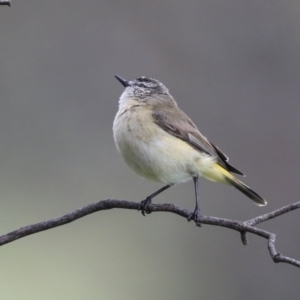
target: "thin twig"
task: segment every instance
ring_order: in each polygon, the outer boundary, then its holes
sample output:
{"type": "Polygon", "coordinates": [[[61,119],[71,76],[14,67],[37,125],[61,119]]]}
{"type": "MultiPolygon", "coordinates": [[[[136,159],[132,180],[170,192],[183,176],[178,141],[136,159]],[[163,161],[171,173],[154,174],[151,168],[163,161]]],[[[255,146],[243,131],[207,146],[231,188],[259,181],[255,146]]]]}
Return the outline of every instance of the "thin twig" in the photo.
{"type": "MultiPolygon", "coordinates": [[[[282,262],[291,264],[300,268],[300,261],[284,256],[275,249],[276,234],[252,226],[258,223],[274,218],[295,209],[300,208],[300,202],[295,203],[284,207],[245,222],[208,216],[201,216],[200,223],[211,225],[225,227],[240,232],[244,244],[248,243],[246,236],[246,232],[248,232],[262,237],[268,240],[268,250],[273,261],[277,263],[282,262]]],[[[0,246],[30,235],[66,224],[93,213],[104,210],[116,208],[138,210],[141,202],[136,202],[123,200],[107,199],[88,205],[57,218],[27,226],[21,228],[0,236],[0,246]]],[[[174,204],[151,204],[149,207],[149,212],[170,212],[186,218],[191,214],[191,212],[174,204]]]]}
{"type": "Polygon", "coordinates": [[[0,5],[12,6],[11,5],[11,1],[9,0],[0,0],[0,5]]]}
{"type": "Polygon", "coordinates": [[[300,201],[299,201],[289,205],[285,206],[272,212],[262,215],[247,221],[247,224],[253,226],[266,221],[274,218],[281,215],[289,212],[296,209],[300,208],[300,201]]]}
{"type": "MultiPolygon", "coordinates": [[[[299,201],[292,204],[278,209],[272,212],[256,217],[245,222],[243,223],[246,225],[248,225],[253,226],[258,224],[269,220],[281,215],[289,212],[296,209],[300,208],[300,201],[299,201]]],[[[248,245],[249,243],[248,241],[246,232],[241,232],[241,238],[242,242],[244,245],[248,245]]]]}

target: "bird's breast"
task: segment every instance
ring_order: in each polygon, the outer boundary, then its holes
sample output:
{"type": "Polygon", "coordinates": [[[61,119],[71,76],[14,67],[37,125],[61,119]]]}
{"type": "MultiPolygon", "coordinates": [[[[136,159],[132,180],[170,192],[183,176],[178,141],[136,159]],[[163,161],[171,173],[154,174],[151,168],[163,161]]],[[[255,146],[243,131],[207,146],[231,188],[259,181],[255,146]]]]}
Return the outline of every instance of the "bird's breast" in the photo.
{"type": "Polygon", "coordinates": [[[120,152],[127,164],[138,174],[151,180],[159,181],[156,175],[157,171],[156,170],[155,147],[152,145],[157,135],[157,129],[152,122],[150,111],[141,112],[138,108],[127,110],[119,110],[114,121],[113,128],[115,143],[119,152],[120,152]]]}

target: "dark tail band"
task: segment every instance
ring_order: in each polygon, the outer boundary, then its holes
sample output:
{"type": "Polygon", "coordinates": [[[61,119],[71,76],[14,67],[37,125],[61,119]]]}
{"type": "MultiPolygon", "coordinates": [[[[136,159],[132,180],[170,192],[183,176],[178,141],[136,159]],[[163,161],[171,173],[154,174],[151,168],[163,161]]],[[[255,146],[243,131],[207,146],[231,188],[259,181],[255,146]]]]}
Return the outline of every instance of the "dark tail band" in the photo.
{"type": "Polygon", "coordinates": [[[263,206],[267,205],[267,201],[265,200],[250,188],[246,185],[237,179],[236,178],[232,178],[226,177],[226,180],[237,189],[248,197],[252,200],[253,200],[255,204],[259,206],[263,206]]]}

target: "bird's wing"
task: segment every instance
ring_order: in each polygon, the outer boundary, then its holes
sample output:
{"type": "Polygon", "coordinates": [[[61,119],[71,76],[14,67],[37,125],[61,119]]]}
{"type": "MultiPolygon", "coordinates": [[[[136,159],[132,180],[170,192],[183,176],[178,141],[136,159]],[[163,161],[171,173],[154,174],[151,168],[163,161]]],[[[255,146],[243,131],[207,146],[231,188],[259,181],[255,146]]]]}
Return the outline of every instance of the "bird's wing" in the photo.
{"type": "Polygon", "coordinates": [[[213,143],[209,142],[207,138],[201,134],[196,126],[190,118],[183,112],[179,113],[175,110],[160,107],[153,110],[153,114],[152,115],[155,123],[170,134],[177,137],[186,142],[199,151],[204,153],[210,156],[215,158],[217,163],[224,167],[224,168],[230,172],[235,173],[240,175],[244,175],[242,172],[231,166],[228,162],[228,157],[217,147],[213,143]]]}

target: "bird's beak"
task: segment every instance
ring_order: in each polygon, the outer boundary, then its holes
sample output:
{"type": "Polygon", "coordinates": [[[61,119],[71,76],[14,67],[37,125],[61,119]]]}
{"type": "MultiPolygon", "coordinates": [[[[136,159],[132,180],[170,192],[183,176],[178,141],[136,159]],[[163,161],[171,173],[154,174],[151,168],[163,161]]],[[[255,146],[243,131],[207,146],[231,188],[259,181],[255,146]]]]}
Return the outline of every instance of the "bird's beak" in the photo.
{"type": "Polygon", "coordinates": [[[115,74],[115,78],[125,87],[128,87],[129,85],[128,81],[127,81],[121,77],[116,75],[115,74]]]}

